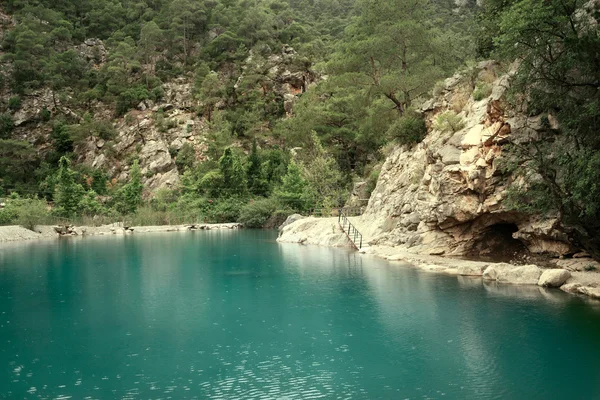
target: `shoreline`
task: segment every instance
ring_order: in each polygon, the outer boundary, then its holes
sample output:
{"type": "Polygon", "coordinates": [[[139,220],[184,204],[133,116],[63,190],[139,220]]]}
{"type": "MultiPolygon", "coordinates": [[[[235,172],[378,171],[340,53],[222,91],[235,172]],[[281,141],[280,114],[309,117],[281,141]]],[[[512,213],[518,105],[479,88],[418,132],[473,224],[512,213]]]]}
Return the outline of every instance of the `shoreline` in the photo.
{"type": "MultiPolygon", "coordinates": [[[[593,272],[580,271],[573,265],[578,259],[557,260],[555,268],[547,268],[533,264],[520,265],[498,262],[476,261],[450,257],[412,253],[403,248],[373,245],[365,247],[357,252],[384,259],[392,263],[401,263],[428,272],[482,279],[484,281],[513,285],[525,285],[559,289],[569,294],[585,296],[600,301],[600,267],[593,272]]],[[[198,224],[124,227],[118,223],[96,227],[86,226],[69,227],[69,232],[59,234],[55,226],[45,225],[37,226],[32,230],[19,226],[0,226],[0,244],[31,242],[35,240],[59,239],[63,237],[76,237],[175,232],[187,232],[201,230],[231,230],[243,228],[240,223],[198,224]]],[[[349,247],[350,243],[344,233],[330,227],[331,222],[326,219],[309,218],[295,222],[303,221],[304,228],[300,231],[296,229],[299,224],[293,223],[280,230],[277,242],[318,245],[326,247],[349,247]],[[318,232],[316,236],[311,230],[318,232]]],[[[594,264],[600,266],[595,260],[594,264]]]]}
{"type": "Polygon", "coordinates": [[[221,230],[225,229],[232,230],[242,228],[241,224],[237,223],[205,224],[164,225],[156,226],[134,226],[125,228],[119,223],[99,226],[73,226],[65,231],[64,227],[60,227],[52,225],[41,225],[35,226],[33,231],[18,225],[0,226],[0,244],[23,242],[45,239],[57,239],[61,238],[112,235],[128,235],[144,233],[182,232],[204,230],[221,230]],[[59,233],[62,229],[63,233],[59,233]]]}
{"type": "MultiPolygon", "coordinates": [[[[519,265],[500,262],[476,261],[458,258],[414,253],[400,246],[395,247],[374,245],[369,245],[357,251],[361,254],[366,254],[387,260],[392,263],[397,262],[409,265],[414,268],[429,272],[473,278],[478,278],[485,281],[511,285],[534,286],[559,289],[569,294],[583,296],[596,300],[600,300],[600,263],[594,260],[582,259],[558,259],[553,261],[554,269],[534,264],[519,265]],[[595,269],[593,271],[584,271],[587,267],[595,269]]],[[[318,245],[328,247],[346,247],[351,246],[349,240],[337,225],[337,218],[332,219],[307,217],[301,219],[281,228],[277,242],[318,245]]]]}

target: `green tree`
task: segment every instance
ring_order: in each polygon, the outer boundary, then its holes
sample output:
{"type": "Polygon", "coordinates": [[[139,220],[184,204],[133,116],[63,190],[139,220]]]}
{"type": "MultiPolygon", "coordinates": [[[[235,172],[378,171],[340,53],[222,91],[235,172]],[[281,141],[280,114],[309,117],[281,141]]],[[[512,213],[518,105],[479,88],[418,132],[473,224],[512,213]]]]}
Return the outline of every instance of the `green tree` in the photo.
{"type": "Polygon", "coordinates": [[[194,148],[190,143],[185,143],[182,147],[177,153],[175,162],[177,167],[180,172],[184,172],[187,169],[193,169],[196,159],[196,153],[194,148]]]}
{"type": "Polygon", "coordinates": [[[302,176],[299,166],[292,160],[289,162],[286,175],[282,179],[282,184],[274,190],[275,197],[282,204],[289,207],[298,212],[307,211],[310,207],[310,200],[307,196],[306,191],[308,187],[307,183],[302,176]]]}
{"type": "Polygon", "coordinates": [[[246,175],[241,161],[238,155],[234,153],[230,146],[224,150],[223,156],[220,158],[219,163],[220,172],[223,178],[224,189],[229,192],[228,195],[240,195],[246,193],[246,175]]]}
{"type": "Polygon", "coordinates": [[[381,96],[389,100],[399,113],[403,114],[416,98],[427,93],[435,82],[443,75],[440,66],[443,62],[435,45],[435,38],[439,33],[429,21],[431,17],[431,8],[425,0],[410,1],[406,0],[384,0],[375,2],[361,0],[357,2],[361,15],[348,27],[347,36],[339,51],[335,54],[330,66],[331,71],[341,74],[348,84],[360,87],[366,87],[370,95],[381,96]]]}
{"type": "Polygon", "coordinates": [[[209,122],[211,122],[213,113],[215,106],[221,99],[224,93],[223,85],[219,79],[217,73],[213,71],[204,77],[201,86],[198,97],[202,102],[204,106],[204,112],[209,122]]]}
{"type": "Polygon", "coordinates": [[[518,209],[534,213],[547,212],[557,216],[576,245],[584,247],[595,258],[600,259],[600,183],[600,137],[597,132],[600,121],[600,75],[598,50],[600,43],[596,19],[598,8],[588,9],[582,0],[540,2],[532,0],[521,0],[511,5],[500,17],[500,33],[495,43],[508,60],[519,59],[518,71],[512,83],[513,98],[524,100],[513,104],[531,115],[541,114],[541,125],[535,135],[514,143],[508,156],[507,169],[525,180],[525,185],[514,186],[512,205],[518,209]]]}
{"type": "Polygon", "coordinates": [[[252,150],[249,156],[248,156],[246,172],[248,189],[252,194],[260,196],[266,196],[268,193],[268,183],[263,172],[261,159],[258,153],[256,140],[253,140],[252,150]]]}
{"type": "Polygon", "coordinates": [[[135,213],[138,207],[142,202],[143,185],[141,181],[141,171],[138,160],[135,160],[131,168],[129,182],[120,188],[115,197],[116,197],[115,207],[117,211],[123,214],[131,214],[135,213]]]}
{"type": "Polygon", "coordinates": [[[77,183],[77,177],[75,172],[70,168],[71,162],[66,156],[62,156],[59,161],[59,169],[58,169],[54,195],[54,202],[55,206],[54,213],[61,216],[68,217],[74,217],[80,212],[80,203],[85,194],[85,190],[81,184],[77,183]]]}

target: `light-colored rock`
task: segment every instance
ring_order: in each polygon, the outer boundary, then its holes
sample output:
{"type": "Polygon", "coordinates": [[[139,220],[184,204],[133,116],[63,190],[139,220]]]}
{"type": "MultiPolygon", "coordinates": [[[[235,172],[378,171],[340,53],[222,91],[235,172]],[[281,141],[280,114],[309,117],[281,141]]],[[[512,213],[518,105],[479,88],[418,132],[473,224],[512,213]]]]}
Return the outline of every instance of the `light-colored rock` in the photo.
{"type": "Polygon", "coordinates": [[[284,222],[280,225],[278,229],[280,233],[285,227],[301,219],[305,218],[307,218],[299,214],[293,214],[289,216],[288,216],[284,222]]]}
{"type": "Polygon", "coordinates": [[[595,299],[600,299],[600,287],[599,287],[582,286],[578,288],[578,292],[581,294],[591,297],[595,299]]]}
{"type": "Polygon", "coordinates": [[[504,270],[499,273],[496,280],[501,283],[537,285],[537,284],[542,273],[542,269],[537,266],[533,265],[525,265],[510,269],[504,270]]]}
{"type": "Polygon", "coordinates": [[[308,217],[296,221],[282,228],[277,241],[281,242],[311,244],[333,247],[351,247],[352,244],[344,232],[343,232],[338,224],[338,218],[320,218],[308,217]]]}
{"type": "Polygon", "coordinates": [[[539,286],[550,287],[554,287],[554,288],[562,286],[571,276],[571,273],[563,269],[548,269],[543,272],[539,279],[538,284],[539,286]]]}
{"type": "Polygon", "coordinates": [[[464,266],[459,266],[457,270],[458,275],[465,276],[482,276],[486,266],[474,265],[462,265],[464,266]]]}

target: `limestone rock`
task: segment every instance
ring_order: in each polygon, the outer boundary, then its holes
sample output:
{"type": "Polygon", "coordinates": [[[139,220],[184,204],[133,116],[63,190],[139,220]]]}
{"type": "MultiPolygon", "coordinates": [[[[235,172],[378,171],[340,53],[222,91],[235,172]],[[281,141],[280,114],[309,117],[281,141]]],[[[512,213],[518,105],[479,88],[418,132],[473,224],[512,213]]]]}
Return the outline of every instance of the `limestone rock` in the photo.
{"type": "Polygon", "coordinates": [[[440,94],[422,107],[428,133],[422,142],[411,147],[399,146],[392,148],[381,170],[377,184],[360,221],[371,243],[386,246],[399,246],[417,250],[427,254],[432,250],[453,256],[478,255],[483,248],[493,257],[493,249],[508,260],[520,259],[530,253],[554,256],[566,256],[578,252],[570,243],[564,229],[555,220],[535,218],[504,207],[510,177],[501,173],[500,167],[505,145],[510,140],[529,140],[542,127],[539,116],[533,117],[524,116],[507,109],[503,98],[509,85],[509,75],[497,76],[498,68],[494,62],[480,63],[482,77],[494,78],[491,96],[480,101],[473,101],[470,77],[457,74],[446,80],[440,94]],[[455,111],[465,127],[455,132],[441,132],[433,128],[439,115],[450,110],[455,111]],[[485,247],[483,240],[491,236],[496,238],[496,248],[485,247]],[[417,217],[410,221],[404,214],[417,217]]]}
{"type": "Polygon", "coordinates": [[[600,299],[600,288],[598,287],[582,286],[578,288],[578,292],[584,295],[589,296],[596,299],[600,299]]]}
{"type": "Polygon", "coordinates": [[[287,226],[298,220],[305,218],[307,218],[299,214],[293,214],[289,216],[288,216],[286,220],[283,223],[278,229],[280,233],[286,226],[287,226]]]}
{"type": "Polygon", "coordinates": [[[535,285],[537,284],[542,273],[542,270],[538,267],[534,265],[525,265],[502,271],[498,275],[496,280],[501,283],[520,284],[526,284],[535,285]]]}
{"type": "Polygon", "coordinates": [[[563,269],[548,269],[543,272],[539,279],[538,284],[539,286],[550,287],[556,288],[561,286],[571,277],[571,273],[563,269]]]}
{"type": "Polygon", "coordinates": [[[484,266],[474,265],[465,265],[463,266],[459,266],[457,270],[458,275],[465,276],[482,276],[485,268],[484,266]]]}

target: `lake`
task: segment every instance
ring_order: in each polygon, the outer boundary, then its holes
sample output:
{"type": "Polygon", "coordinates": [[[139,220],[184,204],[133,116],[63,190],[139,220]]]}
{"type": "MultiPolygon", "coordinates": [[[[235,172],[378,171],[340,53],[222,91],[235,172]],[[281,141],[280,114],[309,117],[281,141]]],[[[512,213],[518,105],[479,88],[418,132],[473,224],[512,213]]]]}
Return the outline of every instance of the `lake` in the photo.
{"type": "Polygon", "coordinates": [[[64,239],[0,245],[0,399],[501,399],[600,399],[600,304],[552,290],[485,283],[476,279],[428,273],[347,250],[277,243],[274,231],[229,230],[64,239]]]}

